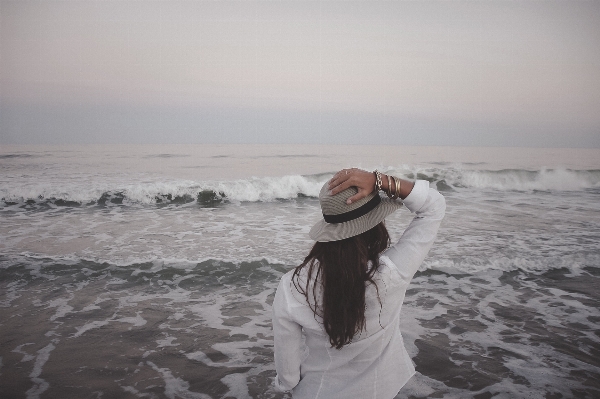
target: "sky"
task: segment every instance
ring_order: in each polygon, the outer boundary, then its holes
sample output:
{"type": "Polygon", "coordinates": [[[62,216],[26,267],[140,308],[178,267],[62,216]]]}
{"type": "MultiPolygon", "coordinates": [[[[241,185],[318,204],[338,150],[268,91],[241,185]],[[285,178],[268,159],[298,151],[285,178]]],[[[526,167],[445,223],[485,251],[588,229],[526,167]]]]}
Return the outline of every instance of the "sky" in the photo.
{"type": "Polygon", "coordinates": [[[171,143],[280,143],[560,147],[600,147],[600,1],[235,1],[26,1],[0,1],[0,144],[171,143]]]}

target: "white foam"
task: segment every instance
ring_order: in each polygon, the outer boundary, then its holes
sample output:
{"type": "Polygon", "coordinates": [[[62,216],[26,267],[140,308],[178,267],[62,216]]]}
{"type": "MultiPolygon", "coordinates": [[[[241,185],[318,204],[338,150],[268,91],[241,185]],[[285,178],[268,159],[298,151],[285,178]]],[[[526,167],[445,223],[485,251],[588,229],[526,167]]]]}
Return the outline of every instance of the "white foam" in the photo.
{"type": "Polygon", "coordinates": [[[459,272],[472,274],[476,274],[481,272],[494,273],[508,272],[518,270],[534,273],[542,273],[552,269],[559,269],[564,268],[569,270],[570,275],[574,276],[581,275],[585,266],[589,264],[600,264],[600,254],[587,254],[583,256],[579,254],[568,254],[557,258],[537,257],[525,258],[521,256],[480,257],[467,259],[437,258],[426,258],[419,270],[436,270],[451,273],[459,272]]]}
{"type": "Polygon", "coordinates": [[[114,321],[119,322],[132,324],[135,327],[140,327],[146,324],[148,320],[146,320],[140,316],[141,311],[137,311],[135,317],[123,317],[118,319],[114,319],[114,321]]]}
{"type": "MultiPolygon", "coordinates": [[[[435,392],[436,388],[448,388],[442,382],[434,380],[416,371],[412,378],[404,385],[399,393],[396,397],[396,399],[402,399],[412,397],[430,397],[431,394],[435,392]]],[[[411,357],[415,357],[412,354],[411,357]]]]}
{"type": "Polygon", "coordinates": [[[59,298],[51,301],[47,304],[47,308],[57,308],[56,313],[49,319],[52,321],[65,316],[73,310],[72,306],[67,303],[75,297],[72,293],[68,298],[59,298]]]}
{"type": "Polygon", "coordinates": [[[598,187],[600,184],[600,175],[598,172],[582,171],[576,171],[564,169],[543,169],[536,171],[512,170],[494,172],[488,171],[462,171],[461,175],[455,179],[448,179],[447,182],[453,185],[458,183],[471,188],[491,188],[501,190],[525,190],[523,191],[535,190],[577,191],[588,188],[598,187]]]}
{"type": "Polygon", "coordinates": [[[237,399],[252,399],[248,391],[247,380],[245,375],[238,373],[229,374],[222,378],[221,382],[228,386],[229,390],[223,397],[233,397],[237,399]]]}
{"type": "Polygon", "coordinates": [[[121,387],[125,392],[133,394],[137,396],[138,397],[147,397],[150,395],[142,393],[136,389],[132,386],[121,386],[121,387]]]}
{"type": "Polygon", "coordinates": [[[4,295],[6,297],[2,300],[0,300],[0,307],[10,307],[12,302],[13,301],[21,296],[17,291],[27,283],[20,281],[14,281],[7,284],[4,295]]]}
{"type": "Polygon", "coordinates": [[[270,177],[259,178],[255,177],[250,179],[238,180],[231,182],[220,182],[207,185],[207,189],[211,189],[217,192],[223,192],[229,199],[240,201],[272,201],[276,199],[286,199],[295,198],[300,194],[308,196],[317,197],[322,185],[326,179],[318,180],[310,179],[304,176],[293,175],[276,178],[270,177]]]}
{"type": "Polygon", "coordinates": [[[160,368],[154,363],[149,361],[146,363],[161,375],[165,383],[165,395],[170,399],[182,398],[183,399],[212,399],[210,396],[202,393],[188,391],[190,386],[188,382],[178,377],[174,377],[171,371],[167,368],[160,368]]]}
{"type": "MultiPolygon", "coordinates": [[[[587,298],[586,295],[569,292],[556,288],[540,286],[536,279],[519,279],[519,288],[500,280],[502,273],[482,271],[472,278],[457,278],[451,275],[437,276],[422,276],[415,278],[411,284],[414,288],[413,293],[406,298],[401,317],[401,327],[407,349],[413,357],[419,353],[412,338],[426,340],[429,335],[443,334],[449,338],[452,355],[465,358],[484,356],[489,352],[506,351],[507,356],[502,356],[501,364],[517,375],[529,381],[526,387],[508,378],[472,394],[487,392],[498,393],[493,397],[542,397],[546,389],[560,393],[565,397],[572,396],[571,389],[585,386],[572,379],[571,370],[590,370],[590,365],[567,352],[557,351],[549,341],[532,349],[532,342],[538,342],[538,332],[526,326],[527,320],[516,319],[510,323],[505,323],[495,309],[516,309],[523,308],[541,319],[540,326],[544,326],[555,333],[562,331],[569,325],[582,324],[589,327],[578,329],[578,335],[585,335],[590,342],[598,342],[598,337],[594,334],[595,326],[588,318],[598,313],[595,308],[585,306],[574,298],[587,298]],[[462,330],[458,334],[452,331],[454,327],[467,320],[481,323],[483,328],[462,330]],[[426,322],[442,315],[441,322],[433,326],[426,322]],[[452,315],[445,317],[446,310],[452,310],[452,315]],[[420,301],[429,305],[420,307],[420,301]],[[480,280],[485,280],[486,284],[479,284],[480,280]],[[539,295],[531,295],[527,293],[535,292],[539,295]]],[[[427,396],[421,383],[431,379],[418,374],[414,385],[408,384],[403,395],[427,396]]],[[[441,386],[441,382],[431,380],[433,388],[447,392],[444,397],[455,398],[464,397],[464,391],[441,386]]],[[[452,357],[451,361],[457,365],[461,362],[452,357]]],[[[579,348],[583,352],[590,354],[585,348],[579,348]]],[[[471,367],[478,369],[474,361],[471,367]]]]}
{"type": "MultiPolygon", "coordinates": [[[[239,202],[270,202],[279,199],[294,199],[299,195],[317,197],[321,186],[331,175],[306,176],[300,175],[289,175],[278,177],[255,177],[235,180],[205,181],[179,180],[150,180],[132,176],[116,179],[110,176],[94,175],[71,179],[58,177],[48,180],[47,176],[23,178],[19,176],[0,181],[0,197],[7,201],[20,203],[28,200],[41,201],[48,199],[70,201],[85,204],[99,200],[106,194],[109,202],[114,196],[122,197],[125,204],[151,204],[176,198],[188,198],[194,201],[200,192],[214,192],[219,199],[222,193],[228,201],[239,202]]],[[[460,165],[452,168],[434,168],[406,166],[384,168],[384,171],[398,175],[425,178],[435,183],[442,181],[455,189],[460,188],[528,191],[537,190],[564,191],[575,191],[600,187],[600,170],[573,170],[564,168],[529,170],[520,169],[484,170],[463,169],[460,165]]]]}
{"type": "Polygon", "coordinates": [[[406,165],[398,167],[389,167],[383,170],[391,174],[413,178],[425,178],[435,183],[442,181],[455,189],[467,188],[472,189],[492,189],[506,191],[527,191],[538,190],[561,191],[576,191],[600,187],[600,170],[577,170],[562,168],[520,169],[513,169],[491,170],[464,168],[459,164],[446,168],[437,168],[406,165]]]}
{"type": "Polygon", "coordinates": [[[168,335],[163,339],[156,340],[157,345],[158,344],[157,348],[173,346],[178,346],[181,344],[174,344],[173,341],[177,340],[177,338],[172,336],[168,336],[168,335]]]}
{"type": "MultiPolygon", "coordinates": [[[[9,179],[5,182],[0,182],[0,198],[12,202],[23,202],[28,200],[41,201],[48,199],[70,201],[84,204],[99,200],[103,195],[108,194],[108,201],[115,196],[123,196],[123,202],[131,204],[135,203],[148,204],[157,203],[157,198],[167,201],[169,195],[172,199],[177,197],[182,198],[187,197],[195,200],[199,193],[209,191],[216,193],[219,197],[221,192],[230,201],[273,201],[277,199],[290,199],[295,198],[299,195],[317,197],[320,189],[327,177],[318,177],[294,175],[279,177],[257,177],[228,181],[197,181],[185,180],[151,181],[146,180],[138,181],[116,180],[108,176],[87,176],[76,180],[56,178],[49,182],[45,176],[38,181],[33,177],[26,179],[21,178],[9,179]]],[[[128,178],[135,180],[134,175],[128,178]]]]}
{"type": "Polygon", "coordinates": [[[103,321],[95,321],[88,323],[81,327],[76,327],[77,332],[71,336],[71,338],[75,338],[80,336],[84,334],[86,332],[93,329],[99,328],[108,324],[109,324],[109,321],[105,320],[103,321]]]}
{"type": "MultiPolygon", "coordinates": [[[[55,345],[53,343],[49,343],[47,346],[39,350],[35,360],[34,367],[32,371],[29,376],[34,384],[26,393],[27,395],[27,399],[39,399],[41,394],[46,391],[49,387],[49,383],[42,378],[38,377],[42,374],[43,367],[48,360],[51,352],[55,349],[55,345]]],[[[55,344],[59,340],[53,340],[55,344]]]]}
{"type": "Polygon", "coordinates": [[[193,352],[186,354],[186,357],[191,360],[201,362],[206,365],[212,367],[235,367],[240,365],[237,363],[232,363],[231,361],[225,362],[215,362],[210,359],[203,351],[198,350],[193,352]]]}
{"type": "Polygon", "coordinates": [[[23,355],[23,357],[20,362],[27,362],[32,360],[35,359],[35,356],[29,354],[22,349],[24,346],[33,345],[33,343],[26,343],[18,346],[10,352],[21,354],[23,355]]]}

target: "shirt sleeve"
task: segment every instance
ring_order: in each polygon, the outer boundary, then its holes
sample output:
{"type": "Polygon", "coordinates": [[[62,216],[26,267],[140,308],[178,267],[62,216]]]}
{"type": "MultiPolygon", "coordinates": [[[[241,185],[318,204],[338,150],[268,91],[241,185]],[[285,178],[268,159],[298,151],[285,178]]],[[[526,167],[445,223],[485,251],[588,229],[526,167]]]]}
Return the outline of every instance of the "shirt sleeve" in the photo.
{"type": "Polygon", "coordinates": [[[411,192],[405,199],[403,203],[411,212],[417,214],[404,232],[398,242],[385,251],[383,255],[388,257],[397,267],[403,279],[409,283],[431,248],[444,215],[446,206],[444,197],[436,190],[429,187],[429,182],[422,180],[417,180],[411,192]]]}
{"type": "Polygon", "coordinates": [[[284,275],[277,289],[273,304],[273,319],[274,341],[275,365],[277,374],[275,380],[275,388],[281,391],[288,391],[294,388],[300,380],[300,366],[302,358],[302,333],[301,326],[292,319],[290,309],[290,299],[289,284],[292,282],[284,275]]]}

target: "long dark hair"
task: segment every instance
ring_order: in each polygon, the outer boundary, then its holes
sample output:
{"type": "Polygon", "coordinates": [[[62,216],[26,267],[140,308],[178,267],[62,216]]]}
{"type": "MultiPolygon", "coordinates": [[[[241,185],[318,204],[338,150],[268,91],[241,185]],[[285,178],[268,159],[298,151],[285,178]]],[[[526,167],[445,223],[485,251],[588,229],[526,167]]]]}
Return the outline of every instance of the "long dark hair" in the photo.
{"type": "Polygon", "coordinates": [[[362,331],[365,326],[365,294],[367,281],[374,284],[373,277],[379,266],[379,254],[389,246],[390,239],[386,226],[382,222],[371,229],[359,235],[342,240],[329,242],[316,242],[308,255],[300,266],[296,267],[292,280],[297,290],[304,295],[314,314],[322,317],[325,330],[329,336],[332,347],[339,349],[351,342],[354,336],[362,331]],[[307,267],[307,274],[305,282],[300,280],[300,272],[307,267]],[[318,293],[322,292],[321,298],[317,298],[318,293]],[[367,265],[371,260],[371,267],[367,265]]]}

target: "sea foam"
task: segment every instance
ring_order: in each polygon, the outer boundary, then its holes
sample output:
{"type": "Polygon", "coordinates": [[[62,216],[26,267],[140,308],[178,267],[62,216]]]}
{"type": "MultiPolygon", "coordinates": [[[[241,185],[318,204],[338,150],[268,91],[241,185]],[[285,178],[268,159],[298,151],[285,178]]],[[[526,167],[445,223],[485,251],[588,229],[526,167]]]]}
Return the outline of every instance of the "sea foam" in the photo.
{"type": "MultiPolygon", "coordinates": [[[[78,180],[71,179],[54,181],[21,179],[13,179],[0,183],[0,206],[45,204],[51,206],[109,205],[114,204],[173,204],[195,202],[205,205],[212,205],[224,202],[269,202],[294,199],[301,197],[317,198],[320,188],[332,175],[332,173],[315,175],[288,175],[280,177],[254,177],[246,179],[213,181],[174,180],[108,181],[97,176],[78,180]]],[[[388,168],[384,172],[411,179],[426,179],[440,191],[472,189],[482,190],[523,191],[575,191],[600,188],[600,170],[543,169],[537,170],[510,169],[498,170],[476,170],[456,168],[421,168],[400,167],[388,168]]]]}

